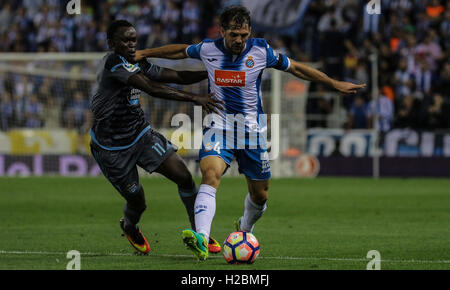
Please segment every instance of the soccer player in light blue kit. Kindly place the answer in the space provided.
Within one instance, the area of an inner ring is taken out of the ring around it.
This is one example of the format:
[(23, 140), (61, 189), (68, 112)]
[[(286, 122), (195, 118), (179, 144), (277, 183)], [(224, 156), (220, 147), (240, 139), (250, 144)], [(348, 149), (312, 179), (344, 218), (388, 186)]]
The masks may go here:
[[(192, 58), (202, 60), (208, 73), (209, 91), (215, 93), (215, 97), (225, 102), (224, 110), (213, 116), (207, 127), (203, 130), (203, 140), (199, 155), (202, 180), (195, 202), (195, 217), (196, 231), (189, 229), (183, 231), (183, 241), (194, 253), (198, 259), (205, 260), (208, 256), (208, 251), (220, 249), (220, 245), (208, 245), (211, 226), (216, 208), (215, 196), (222, 176), (230, 165), (235, 156), (240, 172), (246, 176), (248, 191), (244, 203), (244, 214), (235, 223), (236, 230), (252, 232), (255, 224), (266, 210), (270, 175), (270, 167), (264, 139), (266, 124), (259, 118), (263, 113), (261, 86), (262, 73), (265, 68), (273, 68), (288, 72), (302, 79), (321, 82), (343, 93), (353, 93), (366, 86), (333, 80), (320, 71), (275, 52), (264, 39), (250, 38), (251, 30), (250, 13), (244, 6), (230, 6), (220, 15), (222, 38), (214, 40), (207, 39), (196, 45), (175, 44), (140, 51), (136, 53), (137, 60), (147, 57), (153, 57), (173, 59)], [(246, 134), (240, 135), (238, 128), (244, 128)], [(229, 116), (243, 116), (233, 118)]]

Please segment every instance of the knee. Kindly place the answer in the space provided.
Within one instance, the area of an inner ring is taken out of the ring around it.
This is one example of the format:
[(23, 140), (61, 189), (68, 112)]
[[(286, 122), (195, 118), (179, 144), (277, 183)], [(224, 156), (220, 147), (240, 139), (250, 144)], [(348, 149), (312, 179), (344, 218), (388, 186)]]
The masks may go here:
[(203, 169), (202, 172), (202, 184), (207, 184), (213, 187), (218, 188), (220, 182), (221, 174), (219, 171), (212, 167), (208, 167), (210, 168)]
[(268, 199), (268, 186), (269, 185), (257, 188), (256, 188), (251, 192), (250, 192), (253, 203), (254, 202), (259, 205), (262, 205), (266, 203)]
[(189, 189), (193, 187), (194, 186), (194, 182), (191, 174), (188, 169), (181, 171), (178, 176), (176, 182), (179, 188), (185, 189)]
[(254, 195), (252, 199), (255, 203), (259, 205), (263, 205), (267, 202), (268, 198), (268, 194), (266, 193), (261, 193)]

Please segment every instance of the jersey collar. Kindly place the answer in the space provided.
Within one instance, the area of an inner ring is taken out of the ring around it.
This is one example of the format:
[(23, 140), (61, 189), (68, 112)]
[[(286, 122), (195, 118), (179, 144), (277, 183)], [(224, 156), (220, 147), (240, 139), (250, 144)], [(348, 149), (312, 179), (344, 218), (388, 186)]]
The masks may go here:
[(225, 54), (230, 56), (233, 60), (233, 62), (235, 62), (241, 59), (247, 54), (251, 47), (250, 37), (247, 41), (246, 41), (244, 49), (241, 54), (236, 56), (236, 55), (233, 54), (226, 48), (225, 43), (225, 39), (222, 37), (215, 42), (217, 48), (223, 52)]

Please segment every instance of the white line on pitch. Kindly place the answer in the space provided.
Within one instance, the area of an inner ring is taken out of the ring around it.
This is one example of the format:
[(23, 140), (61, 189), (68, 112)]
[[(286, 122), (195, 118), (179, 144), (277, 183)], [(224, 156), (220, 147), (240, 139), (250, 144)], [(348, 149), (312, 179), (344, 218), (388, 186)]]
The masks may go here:
[[(338, 261), (361, 262), (365, 262), (369, 259), (359, 258), (342, 258), (320, 257), (305, 257), (273, 256), (260, 256), (259, 259), (272, 260), (307, 260), (312, 261), (317, 260)], [(407, 260), (385, 259), (380, 262), (389, 263), (405, 263), (428, 264), (450, 264), (450, 260), (419, 260), (413, 259)], [(10, 251), (0, 250), (0, 254), (23, 255), (67, 255), (63, 252), (33, 251)], [(119, 253), (107, 252), (103, 253), (87, 252), (82, 252), (81, 255), (84, 256), (134, 256), (134, 253)], [(163, 257), (192, 257), (192, 255), (174, 254), (155, 254), (153, 253), (148, 256)], [(219, 255), (217, 256), (211, 256), (208, 258), (223, 258)]]

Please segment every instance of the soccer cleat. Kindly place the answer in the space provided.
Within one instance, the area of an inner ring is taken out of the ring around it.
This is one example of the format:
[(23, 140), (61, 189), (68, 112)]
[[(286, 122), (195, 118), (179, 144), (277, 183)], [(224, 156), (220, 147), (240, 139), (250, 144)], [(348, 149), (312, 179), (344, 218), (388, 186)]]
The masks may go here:
[(194, 231), (190, 229), (187, 229), (182, 232), (182, 235), (183, 241), (186, 247), (192, 251), (199, 261), (200, 260), (206, 260), (208, 256), (208, 244), (205, 237), (201, 234), (199, 234)]
[(221, 249), (221, 247), (219, 243), (214, 238), (210, 237), (209, 238), (208, 247), (208, 251), (211, 253), (220, 253)]
[(235, 219), (234, 226), (236, 231), (241, 231), (240, 226), (241, 228), (241, 221), (242, 217), (239, 217), (236, 221)]
[(148, 242), (145, 237), (142, 233), (137, 225), (133, 227), (127, 227), (127, 229), (125, 229), (125, 222), (124, 218), (120, 218), (120, 226), (123, 231), (123, 235), (127, 238), (129, 242), (138, 253), (146, 255), (150, 252), (150, 247)]
[[(241, 223), (242, 217), (239, 217), (236, 221), (235, 219), (234, 226), (236, 231), (245, 231), (241, 229)], [(250, 232), (251, 233), (253, 233), (253, 230), (254, 226), (253, 226)]]

